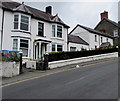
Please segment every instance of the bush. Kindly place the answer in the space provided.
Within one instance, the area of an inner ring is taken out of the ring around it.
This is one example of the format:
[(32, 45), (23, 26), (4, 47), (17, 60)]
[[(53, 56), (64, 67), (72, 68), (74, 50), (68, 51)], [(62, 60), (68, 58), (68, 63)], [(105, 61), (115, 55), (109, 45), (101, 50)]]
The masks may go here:
[(57, 52), (49, 53), (48, 61), (50, 62), (53, 61), (63, 60), (76, 58), (89, 56), (102, 54), (114, 52), (117, 52), (119, 50), (116, 48), (109, 48), (111, 49), (106, 49), (92, 50), (78, 51), (69, 51), (63, 52), (65, 51), (61, 52)]

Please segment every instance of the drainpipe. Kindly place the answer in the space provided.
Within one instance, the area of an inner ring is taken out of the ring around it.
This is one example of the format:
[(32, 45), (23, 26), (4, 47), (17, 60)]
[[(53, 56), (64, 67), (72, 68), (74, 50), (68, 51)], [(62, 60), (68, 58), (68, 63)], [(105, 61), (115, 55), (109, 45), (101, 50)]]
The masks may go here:
[(3, 37), (3, 33), (4, 21), (4, 12), (5, 12), (3, 8), (2, 20), (2, 24), (1, 35), (1, 51), (2, 49)]

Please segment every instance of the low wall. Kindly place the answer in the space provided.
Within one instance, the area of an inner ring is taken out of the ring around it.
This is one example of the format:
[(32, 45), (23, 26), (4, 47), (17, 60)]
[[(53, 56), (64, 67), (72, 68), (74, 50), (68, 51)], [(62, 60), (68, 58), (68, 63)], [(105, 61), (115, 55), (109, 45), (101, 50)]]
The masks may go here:
[(19, 63), (11, 62), (0, 62), (0, 77), (12, 77), (18, 75), (19, 75), (19, 70), (20, 64)]
[(118, 52), (114, 52), (114, 53), (103, 54), (91, 56), (85, 57), (76, 58), (72, 59), (63, 60), (57, 61), (49, 62), (49, 67), (50, 69), (57, 68), (63, 66), (74, 64), (85, 62), (95, 60), (103, 59), (107, 58), (118, 57)]

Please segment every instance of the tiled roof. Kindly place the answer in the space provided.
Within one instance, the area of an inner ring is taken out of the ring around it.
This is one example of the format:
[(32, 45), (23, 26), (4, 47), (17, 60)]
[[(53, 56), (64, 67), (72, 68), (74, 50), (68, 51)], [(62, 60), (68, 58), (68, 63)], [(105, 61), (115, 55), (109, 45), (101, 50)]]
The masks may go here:
[(52, 23), (52, 22), (61, 24), (62, 25), (65, 27), (69, 28), (68, 24), (67, 26), (57, 15), (57, 17), (54, 21), (53, 18), (56, 17), (52, 15), (43, 11), (33, 8), (22, 3), (22, 4), (15, 2), (2, 2), (2, 8), (8, 10), (9, 10), (13, 12), (22, 12), (28, 14), (29, 14), (33, 17), (37, 19), (38, 19), (48, 22)]
[(70, 33), (71, 34), (78, 26), (92, 33), (104, 36), (112, 38), (114, 37), (108, 34), (103, 33), (91, 28), (84, 26), (78, 24)]
[(68, 35), (68, 42), (76, 43), (80, 44), (89, 45), (88, 43), (78, 36), (70, 35)]

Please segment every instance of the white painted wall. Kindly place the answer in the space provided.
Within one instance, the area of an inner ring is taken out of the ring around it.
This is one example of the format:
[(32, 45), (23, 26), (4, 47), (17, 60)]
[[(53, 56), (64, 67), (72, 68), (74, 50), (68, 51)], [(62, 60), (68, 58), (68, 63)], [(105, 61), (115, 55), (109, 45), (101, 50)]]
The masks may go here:
[(20, 64), (19, 63), (11, 62), (1, 62), (0, 65), (0, 77), (12, 77), (18, 75), (19, 75), (19, 70)]
[(11, 31), (13, 27), (13, 13), (9, 12), (10, 11), (5, 11), (4, 14), (4, 20), (3, 33), (3, 50), (12, 50), (12, 44)]
[[(110, 42), (111, 45), (113, 45), (113, 40), (114, 39), (110, 38), (103, 36), (96, 34), (97, 36), (97, 41), (95, 41), (95, 34), (87, 31), (87, 30), (84, 29), (79, 26), (70, 34), (77, 36), (78, 36), (84, 40), (84, 41), (88, 42), (90, 51), (91, 49), (95, 49), (95, 47), (96, 45), (98, 49), (99, 47), (102, 43), (101, 42), (101, 37), (103, 37), (103, 42), (102, 40), (103, 44), (105, 42), (107, 42), (106, 38), (107, 39), (108, 38), (108, 42)], [(77, 45), (77, 44), (76, 43), (76, 45)], [(79, 47), (79, 46), (78, 45), (78, 47)], [(70, 47), (69, 46), (69, 48), (70, 48)]]
[[(30, 42), (29, 49), (29, 57), (27, 58), (33, 58), (33, 43), (35, 39), (41, 39), (51, 41), (54, 43), (60, 44), (63, 45), (63, 51), (67, 51), (67, 28), (63, 28), (65, 27), (61, 25), (62, 26), (63, 36), (62, 38), (56, 38), (58, 37), (52, 38), (52, 23), (45, 22), (37, 19), (31, 18), (31, 16), (30, 15), (26, 15), (30, 17), (30, 33), (32, 34), (21, 32), (14, 32), (15, 30), (13, 29), (14, 25), (14, 15), (15, 13), (9, 11), (5, 11), (5, 16), (3, 35), (4, 33), (3, 40), (3, 50), (12, 50), (12, 46), (13, 42), (12, 43), (12, 38), (16, 37), (19, 38), (27, 38), (28, 40), (28, 37)], [(44, 36), (46, 37), (43, 37), (37, 36), (38, 32), (38, 22), (44, 23)], [(51, 52), (51, 43), (48, 43), (47, 46), (47, 52)], [(0, 23), (1, 21), (2, 9), (0, 9)], [(19, 13), (17, 14), (23, 14), (21, 13), (17, 12)], [(57, 22), (56, 24), (54, 23), (57, 27)], [(0, 25), (1, 27), (1, 22)]]
[(83, 48), (88, 50), (89, 49), (89, 45), (78, 44), (76, 43), (69, 42), (68, 46), (69, 48), (68, 50), (70, 51), (70, 46), (71, 47), (76, 47), (76, 51), (80, 51), (82, 47)]
[(89, 39), (90, 33), (86, 30), (78, 26), (71, 34), (72, 35), (78, 36), (84, 40), (88, 43), (89, 43)]

